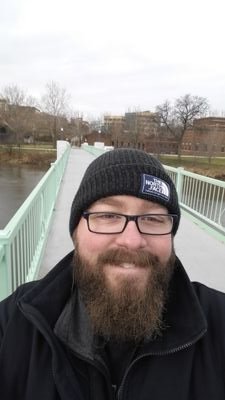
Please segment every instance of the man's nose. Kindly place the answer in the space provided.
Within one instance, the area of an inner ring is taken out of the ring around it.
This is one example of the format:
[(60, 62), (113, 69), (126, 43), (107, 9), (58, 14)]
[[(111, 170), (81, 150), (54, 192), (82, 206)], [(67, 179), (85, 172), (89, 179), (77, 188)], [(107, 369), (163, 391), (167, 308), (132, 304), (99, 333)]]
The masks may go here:
[(146, 238), (144, 234), (140, 233), (135, 222), (136, 221), (129, 221), (126, 226), (125, 230), (121, 233), (117, 235), (116, 241), (117, 245), (131, 249), (135, 250), (146, 246)]

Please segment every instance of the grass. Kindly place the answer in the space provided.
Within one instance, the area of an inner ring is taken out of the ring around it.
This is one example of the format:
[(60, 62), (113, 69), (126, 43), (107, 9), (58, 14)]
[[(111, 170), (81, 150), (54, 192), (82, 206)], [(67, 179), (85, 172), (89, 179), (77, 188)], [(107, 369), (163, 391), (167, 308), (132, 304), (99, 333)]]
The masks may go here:
[(56, 150), (52, 148), (46, 147), (42, 147), (42, 146), (34, 148), (32, 145), (12, 146), (6, 145), (8, 146), (0, 146), (0, 163), (8, 164), (13, 165), (21, 165), (44, 166), (49, 166), (51, 162), (54, 162), (56, 158)]
[(225, 158), (219, 157), (215, 157), (211, 158), (210, 163), (208, 157), (194, 156), (181, 156), (180, 158), (176, 155), (164, 155), (159, 157), (163, 164), (176, 167), (183, 167), (187, 170), (196, 173), (214, 178), (219, 179), (225, 180)]
[[(24, 144), (20, 146), (0, 145), (0, 163), (15, 164), (23, 164), (41, 166), (45, 165), (47, 166), (56, 159), (56, 150), (53, 148), (52, 143), (43, 143), (39, 144)], [(180, 158), (176, 155), (160, 155), (160, 159), (163, 164), (176, 167), (183, 167), (187, 170), (196, 173), (218, 179), (225, 180), (225, 157), (212, 157), (209, 162), (209, 157), (193, 156), (181, 156)]]

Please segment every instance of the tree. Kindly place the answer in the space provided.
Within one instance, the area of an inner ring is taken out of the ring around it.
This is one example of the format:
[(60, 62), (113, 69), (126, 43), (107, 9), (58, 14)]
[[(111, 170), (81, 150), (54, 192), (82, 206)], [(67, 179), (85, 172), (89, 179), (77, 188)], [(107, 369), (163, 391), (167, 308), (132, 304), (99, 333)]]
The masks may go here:
[(167, 131), (168, 132), (174, 135), (174, 131), (175, 131), (174, 127), (173, 110), (170, 102), (168, 101), (170, 100), (166, 100), (163, 104), (156, 106), (156, 116), (158, 117), (157, 121), (158, 121), (161, 127), (165, 127)]
[(50, 123), (53, 142), (53, 146), (56, 147), (57, 135), (58, 130), (59, 132), (59, 127), (60, 119), (65, 117), (67, 111), (69, 106), (69, 101), (70, 97), (65, 88), (61, 88), (58, 83), (54, 82), (55, 81), (51, 81), (46, 84), (46, 93), (42, 97), (42, 102), (43, 110), (51, 116)]
[(4, 87), (1, 93), (1, 97), (4, 99), (5, 103), (4, 111), (2, 111), (1, 116), (7, 123), (15, 133), (16, 139), (16, 143), (19, 144), (23, 138), (24, 133), (32, 131), (30, 126), (32, 122), (31, 120), (35, 109), (34, 104), (37, 104), (35, 98), (27, 95), (23, 89), (19, 87), (15, 84), (11, 84)]
[(157, 144), (157, 155), (158, 157), (161, 151), (161, 150), (164, 146), (163, 145), (164, 140), (168, 141), (169, 144), (171, 140), (171, 138), (177, 138), (177, 128), (174, 115), (174, 111), (173, 106), (168, 99), (165, 102), (160, 105), (157, 106), (155, 110), (155, 115), (154, 119), (156, 124), (156, 135), (158, 139)]
[(25, 105), (25, 101), (26, 97), (25, 91), (14, 84), (4, 86), (1, 96), (6, 100), (7, 104), (12, 105), (18, 106)]
[(206, 98), (201, 97), (197, 96), (192, 96), (189, 94), (186, 95), (176, 100), (174, 110), (174, 114), (180, 128), (180, 144), (182, 140), (184, 135), (184, 134), (188, 128), (192, 127), (194, 119), (203, 117), (207, 115), (209, 108), (208, 102)]
[(160, 119), (162, 125), (166, 127), (166, 129), (176, 137), (178, 141), (178, 155), (180, 155), (181, 146), (184, 134), (185, 134), (186, 130), (192, 127), (194, 119), (202, 117), (207, 115), (209, 108), (208, 102), (206, 98), (197, 96), (192, 96), (189, 93), (175, 100), (174, 106), (173, 107), (167, 99), (163, 104), (156, 107), (156, 112), (158, 112)]

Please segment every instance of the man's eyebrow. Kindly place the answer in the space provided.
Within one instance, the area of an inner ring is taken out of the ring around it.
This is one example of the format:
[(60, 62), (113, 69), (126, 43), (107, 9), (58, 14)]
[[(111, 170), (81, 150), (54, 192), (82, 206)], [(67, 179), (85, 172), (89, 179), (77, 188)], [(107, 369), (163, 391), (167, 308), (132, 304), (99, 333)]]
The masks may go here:
[(118, 206), (122, 206), (123, 204), (124, 203), (120, 200), (115, 198), (109, 197), (105, 198), (102, 198), (96, 201), (95, 204), (98, 205), (104, 204), (107, 205)]
[[(102, 198), (100, 199), (95, 202), (96, 205), (105, 205), (117, 207), (122, 208), (126, 207), (127, 203), (127, 201), (129, 202), (129, 199), (124, 202), (124, 198), (123, 200), (116, 197), (112, 197), (108, 196), (110, 197)], [(157, 207), (157, 205), (150, 203), (148, 205), (146, 204), (141, 207), (144, 207), (142, 208), (150, 211), (150, 209)]]
[[(127, 203), (120, 199), (115, 196), (116, 197), (110, 197), (109, 195), (109, 197), (98, 199), (94, 204), (97, 206), (103, 206), (104, 208), (104, 205), (109, 206), (111, 206), (120, 209), (121, 213), (125, 207), (126, 208)], [(141, 210), (140, 214), (162, 213), (163, 214), (168, 213), (163, 210), (165, 209), (161, 209), (161, 206), (156, 203), (149, 202), (148, 206), (147, 204), (146, 204), (142, 206), (142, 212)]]

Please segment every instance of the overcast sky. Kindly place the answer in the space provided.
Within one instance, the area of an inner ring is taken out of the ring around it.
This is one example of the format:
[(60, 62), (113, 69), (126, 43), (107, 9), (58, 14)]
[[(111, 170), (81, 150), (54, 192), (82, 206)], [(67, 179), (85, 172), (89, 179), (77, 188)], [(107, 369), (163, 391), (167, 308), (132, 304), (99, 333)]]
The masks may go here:
[(12, 83), (17, 85), (32, 95), (40, 98), (44, 92), (46, 83), (52, 80), (56, 81), (71, 94), (71, 102), (73, 109), (81, 112), (85, 115), (98, 117), (104, 113), (119, 114), (135, 109), (154, 111), (155, 106), (167, 99), (172, 100), (188, 93), (208, 98), (212, 110), (225, 111), (225, 0), (157, 0), (153, 1), (149, 0), (65, 0), (58, 2), (54, 0), (2, 0), (0, 10), (0, 89)]

